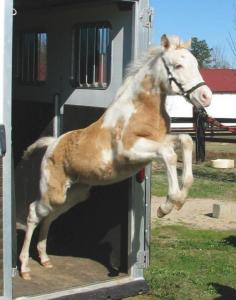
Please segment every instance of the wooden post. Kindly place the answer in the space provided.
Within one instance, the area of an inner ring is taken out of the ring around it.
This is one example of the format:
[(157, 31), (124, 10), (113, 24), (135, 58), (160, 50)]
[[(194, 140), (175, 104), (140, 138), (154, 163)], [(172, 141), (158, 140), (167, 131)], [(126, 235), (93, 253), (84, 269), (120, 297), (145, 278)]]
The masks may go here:
[(196, 161), (197, 163), (204, 162), (205, 160), (205, 115), (199, 110), (195, 108), (193, 110), (193, 119), (195, 130), (195, 136), (196, 154)]

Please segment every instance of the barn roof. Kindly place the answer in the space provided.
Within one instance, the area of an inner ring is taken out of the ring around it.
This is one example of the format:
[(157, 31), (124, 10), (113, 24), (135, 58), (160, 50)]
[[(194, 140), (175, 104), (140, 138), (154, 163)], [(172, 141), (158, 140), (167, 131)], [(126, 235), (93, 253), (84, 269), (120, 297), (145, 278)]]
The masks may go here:
[(211, 88), (212, 92), (219, 93), (232, 93), (236, 92), (236, 69), (201, 69), (200, 71), (203, 78), (209, 87)]

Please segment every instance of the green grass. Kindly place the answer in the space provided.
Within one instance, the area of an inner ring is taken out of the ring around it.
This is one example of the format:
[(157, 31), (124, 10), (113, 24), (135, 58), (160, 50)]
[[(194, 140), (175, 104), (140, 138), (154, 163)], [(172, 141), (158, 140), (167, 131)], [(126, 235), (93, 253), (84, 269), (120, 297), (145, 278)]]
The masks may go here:
[(224, 232), (200, 230), (193, 229), (181, 226), (159, 226), (153, 232), (151, 251), (151, 266), (146, 272), (146, 278), (151, 288), (151, 293), (147, 299), (185, 300), (214, 299), (219, 293), (223, 294), (232, 289), (233, 294), (236, 300), (236, 270), (235, 266), (236, 258), (236, 232)]
[(226, 154), (224, 153), (236, 154), (236, 148), (234, 143), (221, 143), (211, 142), (207, 142), (206, 145), (206, 154), (211, 153), (215, 153), (220, 154), (222, 153)]
[[(189, 193), (189, 197), (196, 198), (210, 198), (230, 200), (236, 200), (236, 174), (234, 169), (233, 171), (227, 170), (217, 170), (210, 167), (206, 165), (197, 166), (195, 165), (193, 169), (195, 181)], [(167, 193), (167, 179), (166, 174), (164, 170), (160, 169), (152, 174), (152, 194), (156, 196), (165, 196)]]
[[(151, 255), (150, 267), (147, 270), (145, 276), (150, 288), (150, 293), (146, 295), (134, 297), (129, 299), (136, 300), (204, 300), (223, 299), (227, 300), (236, 299), (236, 231), (222, 231), (202, 230), (194, 229), (180, 225), (176, 225), (162, 226), (157, 220), (156, 227), (152, 230)], [(190, 193), (190, 197), (201, 198), (211, 198), (229, 200), (236, 200), (236, 170), (219, 170), (211, 168), (208, 162), (200, 165), (193, 165), (195, 181)], [(152, 194), (158, 196), (166, 196), (167, 192), (167, 181), (166, 174), (163, 168), (160, 166), (158, 170), (153, 172), (152, 179)], [(229, 145), (213, 143), (208, 143), (207, 147), (210, 153), (211, 158), (218, 158), (220, 154), (225, 155), (226, 147), (229, 152), (236, 153), (236, 149), (235, 145)]]

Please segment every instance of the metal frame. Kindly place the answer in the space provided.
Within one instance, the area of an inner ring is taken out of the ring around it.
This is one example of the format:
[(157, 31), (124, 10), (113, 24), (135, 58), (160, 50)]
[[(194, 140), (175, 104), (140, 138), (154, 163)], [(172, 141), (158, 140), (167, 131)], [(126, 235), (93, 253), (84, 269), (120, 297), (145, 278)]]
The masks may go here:
[[(0, 3), (0, 122), (6, 126), (7, 144), (7, 153), (3, 160), (3, 189), (4, 233), (4, 294), (0, 299), (12, 299), (12, 237), (11, 215), (12, 204), (11, 201), (12, 196), (11, 173), (12, 166), (11, 149), (11, 89), (12, 55), (11, 51), (12, 47), (12, 20), (13, 0), (2, 0)], [(122, 279), (96, 284), (90, 286), (72, 289), (51, 294), (46, 294), (41, 296), (25, 297), (25, 299), (50, 299), (92, 291), (98, 289), (110, 287), (143, 280), (144, 270), (149, 261), (149, 234), (150, 226), (149, 222), (150, 210), (150, 175), (151, 171), (150, 166), (146, 168), (146, 176), (145, 181), (141, 184), (136, 182), (135, 177), (132, 180), (132, 188), (130, 198), (129, 233), (129, 259), (128, 266), (130, 267), (128, 276)], [(149, 38), (150, 24), (147, 24), (147, 16), (150, 11), (146, 11), (149, 4), (149, 0), (142, 0), (138, 1), (128, 1), (133, 3), (132, 15), (133, 19), (132, 30), (132, 58), (136, 58), (140, 54), (149, 47)], [(59, 134), (60, 113), (58, 109), (58, 94), (55, 97), (55, 108), (57, 112), (57, 116), (54, 121), (56, 125), (55, 135)], [(1, 116), (1, 107), (3, 113)], [(139, 192), (142, 188), (142, 193)], [(118, 78), (116, 83), (120, 80)]]
[[(99, 45), (100, 51), (104, 50), (104, 39), (107, 38), (109, 42), (110, 38), (110, 31), (112, 28), (110, 23), (105, 21), (106, 22), (97, 22), (79, 23), (75, 25), (73, 31), (72, 36), (72, 40), (71, 77), (71, 84), (76, 88), (101, 89), (105, 89), (109, 86), (111, 71), (110, 73), (111, 51), (111, 44), (107, 52), (108, 64), (105, 68), (102, 66), (103, 72), (106, 68), (107, 75), (107, 79), (104, 83), (103, 80), (99, 81), (99, 79), (96, 81), (96, 73), (100, 73), (97, 66), (100, 62), (98, 58), (96, 58), (96, 52), (97, 46), (100, 41), (97, 37), (98, 33), (98, 29), (109, 29), (109, 34), (105, 35), (103, 31), (100, 37), (103, 43)], [(82, 29), (86, 29), (87, 34), (86, 38), (87, 42), (86, 53), (86, 68), (85, 77), (86, 83), (81, 83), (80, 73), (81, 65), (81, 37), (80, 37)], [(88, 50), (89, 52), (88, 42), (89, 38), (88, 33), (88, 28), (93, 29), (93, 38), (94, 42), (93, 47), (93, 61), (88, 62)], [(88, 79), (89, 75), (88, 74), (91, 67), (93, 68), (92, 73), (92, 78), (93, 76), (92, 82), (88, 83)], [(75, 58), (76, 56), (79, 61), (75, 66)], [(76, 49), (75, 47), (76, 43), (77, 45)]]
[[(149, 260), (149, 234), (150, 226), (149, 222), (150, 216), (150, 183), (151, 169), (150, 166), (145, 168), (145, 181), (141, 184), (136, 182), (136, 178), (132, 177), (132, 187), (130, 205), (131, 211), (130, 209), (129, 226), (130, 233), (129, 250), (130, 254), (129, 263), (132, 266), (130, 270), (130, 276), (135, 279), (144, 277), (144, 268), (148, 266)], [(146, 51), (149, 45), (149, 34), (150, 26), (145, 27), (142, 21), (145, 11), (149, 5), (149, 0), (142, 0), (133, 4), (133, 32), (132, 51), (133, 59), (135, 59), (142, 54), (142, 52)], [(134, 264), (132, 262), (134, 261), (138, 261)]]
[(11, 177), (12, 160), (11, 155), (11, 87), (12, 61), (12, 24), (13, 4), (13, 0), (2, 0), (0, 3), (0, 123), (5, 124), (6, 136), (6, 144), (7, 150), (6, 154), (3, 158), (3, 259), (4, 263), (3, 267), (4, 277), (3, 295), (4, 299), (12, 299), (12, 243), (11, 235), (12, 237), (11, 214), (11, 196), (12, 192)]
[[(57, 299), (65, 299), (64, 297), (68, 296), (70, 300), (70, 296), (76, 295), (79, 297), (80, 294), (86, 293), (98, 290), (98, 289), (109, 288), (113, 287), (114, 285), (119, 286), (121, 286), (125, 284), (130, 283), (134, 280), (128, 277), (122, 279), (110, 281), (102, 283), (94, 284), (89, 286), (74, 288), (62, 291), (46, 294), (35, 296), (28, 297), (24, 297), (24, 300), (43, 300), (48, 299), (46, 300)], [(16, 300), (18, 299), (22, 299), (22, 297), (18, 297), (20, 298), (16, 298)], [(139, 281), (139, 279), (136, 279), (135, 281)], [(72, 298), (75, 299), (77, 298)], [(93, 298), (88, 298), (91, 299)]]
[[(69, 96), (65, 104), (86, 106), (103, 108), (108, 106), (113, 98), (115, 93), (121, 84), (124, 73), (123, 65), (129, 63), (131, 56), (131, 49), (128, 54), (123, 53), (123, 49), (129, 50), (131, 46), (130, 43), (131, 38), (132, 16), (132, 11), (120, 11), (124, 18), (117, 18), (117, 14), (119, 10), (118, 6), (112, 1), (106, 1), (98, 4), (95, 0), (93, 7), (97, 14), (93, 14), (92, 21), (97, 22), (106, 21), (112, 23), (115, 17), (115, 26), (112, 26), (112, 35), (111, 80), (106, 89), (90, 89), (80, 88), (76, 89), (72, 86), (70, 81), (71, 73), (71, 64), (62, 75), (68, 80), (66, 88)], [(90, 5), (82, 4), (74, 6), (56, 7), (48, 12), (45, 8), (39, 10), (40, 14), (45, 12), (45, 18), (53, 11), (54, 17), (57, 21), (57, 30), (60, 31), (64, 38), (73, 25), (77, 23), (79, 18), (80, 23), (86, 23), (92, 19), (88, 20), (88, 16), (90, 12)], [(49, 20), (47, 26), (46, 26), (44, 21), (38, 21), (42, 23), (36, 23), (38, 18), (38, 10), (32, 10), (25, 13), (32, 27), (33, 28), (53, 32), (55, 26), (50, 22), (50, 18), (44, 20)], [(42, 101), (49, 102), (52, 100), (47, 97), (47, 81), (45, 84), (38, 86), (33, 86), (29, 85), (27, 88), (30, 94), (37, 95), (37, 101)], [(15, 90), (20, 100), (24, 96), (26, 100), (32, 100), (32, 97), (26, 98), (24, 94), (24, 86), (16, 83)], [(71, 42), (65, 45), (65, 50), (69, 53), (68, 58), (68, 62), (70, 65), (71, 46)], [(21, 32), (29, 29), (27, 22), (20, 27), (21, 28), (15, 27)], [(59, 88), (54, 87), (53, 92), (59, 94), (63, 91)], [(49, 52), (48, 59), (55, 62), (54, 56), (52, 57)], [(70, 14), (69, 22), (66, 23), (66, 19)], [(54, 70), (60, 72), (59, 67)], [(121, 46), (124, 40), (125, 45)], [(60, 99), (64, 99), (63, 94)], [(18, 25), (16, 17), (16, 26)], [(107, 13), (109, 9), (111, 13)], [(82, 9), (84, 13), (81, 13)]]

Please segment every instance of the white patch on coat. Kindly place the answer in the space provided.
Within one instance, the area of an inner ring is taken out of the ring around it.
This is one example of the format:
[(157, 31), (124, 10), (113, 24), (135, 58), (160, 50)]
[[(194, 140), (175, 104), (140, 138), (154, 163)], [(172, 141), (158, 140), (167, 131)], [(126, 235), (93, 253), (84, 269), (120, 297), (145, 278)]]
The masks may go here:
[(39, 201), (38, 203), (37, 201), (36, 207), (36, 211), (37, 215), (41, 218), (45, 217), (52, 211), (52, 207), (49, 205), (47, 205), (41, 201)]
[(139, 138), (134, 144), (133, 147), (128, 150), (124, 150), (123, 155), (129, 158), (130, 162), (136, 163), (137, 162), (147, 162), (157, 158), (158, 154), (158, 149), (160, 146), (161, 145), (157, 142), (143, 138)]
[(47, 167), (47, 158), (44, 156), (43, 160), (41, 164), (41, 172), (40, 185), (40, 189), (41, 195), (45, 194), (48, 190), (48, 183), (50, 179), (50, 173)]
[(49, 145), (43, 157), (41, 165), (41, 173), (40, 186), (40, 190), (42, 195), (47, 192), (48, 188), (48, 183), (50, 179), (50, 173), (48, 169), (48, 160), (50, 156), (51, 156), (61, 137), (57, 139), (53, 142), (53, 143)]
[(132, 102), (133, 94), (133, 87), (132, 89), (133, 84), (130, 84), (130, 78), (127, 78), (126, 80), (117, 93), (115, 102), (111, 105), (105, 113), (104, 117), (104, 121), (102, 125), (102, 128), (114, 128), (117, 124), (117, 122), (122, 118), (125, 127), (130, 118), (135, 112), (135, 108)]
[(116, 95), (115, 100), (105, 113), (104, 117), (104, 121), (102, 127), (105, 128), (114, 128), (117, 124), (117, 123), (121, 118), (124, 122), (124, 129), (129, 121), (129, 120), (136, 110), (133, 102), (136, 98), (137, 95), (140, 90), (140, 86), (146, 75), (152, 75), (151, 66), (148, 62), (153, 60), (155, 56), (154, 55), (146, 57), (146, 62), (141, 69), (135, 68), (135, 67), (129, 70), (129, 73), (122, 86), (118, 90)]
[(102, 161), (106, 164), (107, 164), (113, 161), (114, 157), (113, 152), (111, 149), (105, 149), (107, 150), (103, 150), (102, 153)]

